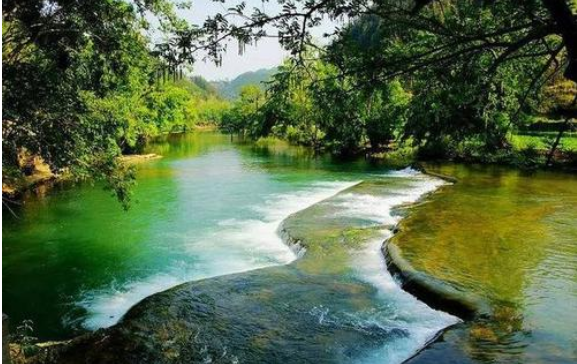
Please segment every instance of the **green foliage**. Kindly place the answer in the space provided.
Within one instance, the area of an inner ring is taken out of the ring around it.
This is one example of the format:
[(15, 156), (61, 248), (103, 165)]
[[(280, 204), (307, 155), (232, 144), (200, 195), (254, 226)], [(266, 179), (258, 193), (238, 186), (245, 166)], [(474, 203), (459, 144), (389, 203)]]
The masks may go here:
[[(281, 68), (279, 74), (294, 73), (298, 75), (275, 76), (267, 95), (267, 107), (262, 110), (258, 135), (271, 133), (301, 143), (325, 147), (339, 153), (353, 153), (368, 146), (378, 151), (399, 140), (410, 141), (421, 150), (420, 155), (439, 156), (454, 156), (462, 151), (504, 155), (511, 149), (509, 135), (522, 127), (526, 127), (537, 114), (543, 112), (569, 118), (575, 118), (574, 86), (577, 81), (577, 19), (574, 6), (568, 1), (532, 1), (521, 6), (515, 1), (383, 1), (375, 2), (353, 1), (330, 2), (310, 0), (283, 7), (276, 13), (250, 12), (243, 6), (231, 9), (229, 13), (216, 15), (207, 20), (206, 45), (214, 57), (224, 48), (217, 40), (227, 34), (237, 38), (241, 44), (251, 43), (265, 36), (267, 27), (276, 27), (283, 46), (291, 53), (292, 61)], [(330, 46), (321, 49), (313, 44), (310, 29), (320, 25), (324, 17), (351, 20), (347, 25), (326, 36), (332, 37)], [(398, 104), (389, 89), (396, 82), (405, 95)], [(229, 22), (228, 17), (239, 16), (247, 21), (243, 24)], [(304, 96), (297, 102), (297, 92)]]
[(399, 80), (394, 80), (379, 90), (373, 92), (368, 102), (367, 110), (365, 115), (366, 133), (372, 147), (376, 148), (382, 145), (388, 145), (401, 131), (407, 120), (408, 109), (407, 108), (411, 100), (411, 96), (403, 87)]
[(37, 349), (35, 345), (38, 339), (34, 335), (34, 324), (32, 320), (23, 320), (20, 325), (16, 326), (14, 333), (10, 337), (10, 343), (18, 344), (18, 349), (25, 357), (30, 356), (36, 353)]
[(230, 133), (248, 134), (255, 137), (259, 135), (259, 121), (261, 117), (261, 108), (264, 103), (264, 93), (257, 85), (247, 85), (241, 88), (239, 97), (237, 101), (233, 103), (232, 107), (223, 115), (220, 126), (224, 130)]
[(106, 180), (124, 206), (128, 206), (133, 173), (118, 162), (120, 154), (140, 152), (146, 140), (161, 133), (186, 129), (200, 123), (217, 123), (226, 106), (209, 83), (200, 77), (187, 80), (175, 67), (175, 57), (181, 61), (191, 58), (185, 54), (151, 52), (149, 40), (143, 35), (151, 19), (156, 19), (162, 31), (185, 33), (188, 26), (176, 17), (173, 2), (163, 0), (125, 2), (120, 0), (73, 3), (57, 0), (46, 1), (26, 0), (22, 1), (8, 1), (3, 4), (3, 171), (11, 171), (9, 178), (17, 178), (18, 170), (22, 174), (19, 157), (23, 153), (41, 157), (55, 174), (66, 171), (76, 178), (98, 178)]
[[(265, 96), (258, 93), (258, 88), (243, 89), (240, 99), (236, 102), (227, 117), (223, 128), (231, 132), (242, 132), (254, 137), (272, 135), (286, 139), (296, 144), (308, 145), (317, 148), (326, 148), (337, 154), (352, 154), (361, 150), (365, 140), (369, 140), (374, 149), (387, 145), (396, 138), (407, 116), (407, 105), (411, 98), (398, 79), (375, 88), (355, 88), (354, 79), (340, 76), (337, 69), (333, 64), (323, 61), (310, 62), (305, 68), (297, 68), (291, 61), (287, 61), (274, 76)], [(247, 97), (248, 94), (258, 94), (258, 97)]]
[[(67, 170), (77, 176), (110, 177), (121, 149), (116, 140), (123, 127), (132, 123), (130, 107), (151, 85), (151, 74), (159, 62), (150, 55), (147, 41), (141, 34), (143, 19), (138, 15), (137, 6), (167, 21), (172, 18), (172, 7), (160, 0), (131, 4), (118, 0), (99, 2), (83, 2), (73, 5), (65, 1), (28, 1), (8, 1), (3, 4), (3, 170), (19, 169), (19, 155), (24, 152), (39, 156), (55, 172)], [(112, 187), (121, 187), (119, 182)]]
[[(575, 117), (574, 84), (577, 79), (577, 18), (567, 2), (536, 1), (521, 6), (515, 1), (381, 1), (377, 2), (312, 0), (281, 7), (280, 14), (267, 14), (257, 9), (249, 14), (244, 4), (209, 18), (199, 29), (177, 17), (175, 8), (187, 5), (169, 0), (123, 1), (8, 0), (3, 3), (3, 170), (5, 176), (18, 174), (21, 153), (40, 156), (54, 172), (70, 171), (76, 178), (93, 177), (108, 180), (119, 198), (128, 200), (131, 173), (123, 172), (116, 160), (121, 153), (137, 153), (148, 139), (159, 134), (209, 123), (219, 124), (224, 130), (256, 138), (271, 135), (341, 154), (353, 154), (369, 148), (378, 153), (399, 142), (410, 142), (420, 150), (420, 155), (445, 156), (484, 154), (507, 155), (511, 148), (510, 135), (529, 124), (534, 115), (545, 112), (568, 118)], [(270, 69), (246, 74), (227, 84), (240, 96), (231, 107), (217, 96), (218, 87), (197, 76), (189, 80), (182, 77), (183, 67), (195, 61), (195, 50), (205, 50), (218, 64), (226, 37), (236, 37), (241, 47), (264, 37), (269, 26), (277, 27), (279, 39), (292, 56), (272, 77)], [(349, 19), (347, 25), (337, 30), (326, 48), (313, 45), (309, 28), (320, 25), (322, 17)], [(152, 24), (158, 25), (159, 39), (153, 48), (145, 35)], [(240, 15), (246, 24), (228, 21), (228, 17)], [(261, 81), (273, 77), (265, 92)], [(237, 90), (251, 80), (258, 84)]]
[[(454, 2), (445, 9), (442, 17), (431, 9), (424, 11), (423, 18), (416, 15), (384, 16), (379, 13), (361, 16), (339, 32), (335, 40), (323, 50), (302, 49), (296, 58), (287, 61), (272, 78), (266, 93), (266, 100), (258, 110), (252, 110), (249, 117), (232, 117), (237, 124), (236, 130), (246, 130), (249, 135), (261, 137), (272, 134), (295, 143), (324, 148), (338, 154), (353, 154), (370, 147), (375, 154), (397, 145), (409, 143), (418, 148), (419, 156), (430, 158), (460, 158), (491, 161), (516, 160), (516, 154), (511, 151), (511, 134), (529, 124), (540, 111), (543, 98), (548, 96), (538, 86), (544, 75), (556, 75), (552, 65), (560, 60), (549, 52), (540, 57), (533, 54), (508, 60), (508, 53), (500, 54), (480, 41), (449, 40), (448, 29), (475, 37), (483, 29), (500, 28), (500, 19), (510, 18), (510, 14), (520, 17), (510, 19), (513, 23), (522, 22), (523, 17), (511, 3), (503, 2), (490, 9), (473, 4)], [(534, 49), (557, 49), (560, 45), (559, 38), (540, 39), (542, 43)], [(519, 35), (512, 30), (507, 35), (498, 33), (493, 37), (506, 44)], [(436, 28), (423, 21), (424, 17), (440, 22)], [(563, 101), (574, 89), (563, 86)]]

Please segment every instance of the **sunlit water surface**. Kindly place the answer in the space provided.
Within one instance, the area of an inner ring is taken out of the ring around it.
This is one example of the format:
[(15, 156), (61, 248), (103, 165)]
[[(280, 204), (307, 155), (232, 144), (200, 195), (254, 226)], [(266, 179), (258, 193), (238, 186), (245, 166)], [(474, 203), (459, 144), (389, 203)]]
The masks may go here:
[(469, 359), (484, 363), (577, 363), (577, 174), (550, 172), (528, 173), (501, 167), (450, 165), (428, 166), (431, 171), (457, 177), (459, 182), (434, 194), (427, 203), (414, 207), (404, 223), (405, 229), (394, 238), (405, 256), (415, 268), (448, 282), (463, 291), (485, 298), (492, 308), (494, 314), (490, 318), (473, 322), (468, 329), (458, 333), (458, 344)]
[[(383, 240), (390, 236), (390, 227), (399, 220), (390, 212), (393, 206), (415, 201), (425, 193), (434, 191), (442, 182), (411, 171), (394, 172), (365, 162), (338, 162), (325, 158), (314, 157), (309, 151), (276, 143), (261, 146), (230, 142), (227, 136), (214, 133), (201, 133), (169, 137), (150, 146), (150, 151), (164, 156), (159, 160), (138, 165), (138, 180), (131, 209), (127, 212), (100, 186), (85, 185), (57, 188), (39, 196), (30, 196), (21, 207), (14, 208), (15, 217), (5, 211), (3, 219), (3, 279), (4, 309), (14, 323), (32, 318), (37, 336), (44, 340), (67, 338), (84, 331), (114, 325), (131, 306), (149, 295), (188, 281), (290, 263), (298, 257), (279, 237), (278, 227), (288, 216), (337, 194), (364, 180), (385, 180), (384, 197), (346, 191), (330, 200), (330, 218), (347, 219), (382, 226), (380, 230), (352, 254), (354, 275), (380, 292), (373, 303), (374, 309), (348, 313), (363, 322), (400, 329), (408, 333), (399, 341), (357, 356), (361, 362), (399, 362), (411, 355), (443, 328), (456, 322), (456, 318), (431, 309), (400, 289), (386, 270), (380, 250)], [(322, 303), (315, 302), (306, 315), (318, 315), (320, 325), (328, 313)], [(339, 263), (317, 263), (315, 269), (336, 270)]]
[(28, 318), (32, 319), (41, 338), (60, 338), (69, 336), (77, 330), (105, 327), (115, 323), (127, 309), (146, 296), (186, 281), (291, 262), (296, 256), (281, 240), (276, 231), (280, 222), (288, 215), (326, 198), (351, 185), (355, 179), (355, 169), (364, 170), (367, 166), (346, 165), (343, 172), (322, 160), (313, 159), (307, 151), (282, 145), (260, 148), (230, 143), (227, 136), (210, 133), (201, 133), (170, 137), (149, 147), (150, 151), (163, 155), (162, 159), (138, 165), (138, 180), (131, 209), (127, 212), (100, 186), (87, 185), (51, 191), (40, 198), (33, 196), (27, 199), (21, 208), (15, 208), (16, 218), (6, 211), (3, 222), (3, 280), (4, 308), (15, 322)]

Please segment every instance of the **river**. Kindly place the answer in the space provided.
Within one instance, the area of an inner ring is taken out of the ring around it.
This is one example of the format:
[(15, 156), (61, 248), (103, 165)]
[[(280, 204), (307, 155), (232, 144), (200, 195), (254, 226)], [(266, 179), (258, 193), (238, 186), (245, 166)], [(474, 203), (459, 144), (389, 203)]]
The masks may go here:
[[(409, 169), (397, 171), (362, 160), (344, 162), (313, 155), (309, 150), (271, 141), (254, 144), (229, 141), (229, 137), (216, 133), (198, 133), (169, 136), (150, 145), (148, 151), (163, 155), (162, 159), (139, 164), (132, 208), (127, 212), (99, 185), (61, 186), (39, 196), (29, 196), (12, 214), (3, 211), (3, 276), (4, 310), (14, 322), (31, 319), (40, 340), (61, 339), (116, 324), (129, 309), (146, 297), (186, 282), (192, 282), (139, 304), (122, 328), (138, 321), (138, 329), (155, 327), (145, 335), (153, 341), (160, 323), (195, 322), (188, 330), (198, 330), (193, 342), (183, 339), (188, 349), (202, 340), (203, 360), (230, 355), (231, 361), (254, 362), (276, 358), (285, 362), (323, 362), (400, 363), (419, 351), (442, 330), (461, 321), (454, 316), (432, 309), (402, 290), (388, 272), (381, 252), (382, 242), (392, 235), (393, 228), (401, 219), (394, 209), (440, 189), (449, 191), (454, 187), (441, 180)], [(198, 291), (216, 303), (217, 310), (206, 318), (204, 305), (177, 317), (170, 315), (196, 300)], [(300, 245), (289, 247), (281, 236)]]
[[(138, 165), (138, 182), (134, 192), (132, 208), (126, 213), (102, 186), (87, 183), (79, 186), (57, 188), (41, 196), (31, 196), (15, 211), (16, 217), (5, 212), (3, 223), (3, 277), (4, 309), (14, 323), (28, 318), (34, 322), (35, 335), (44, 340), (64, 339), (83, 332), (113, 325), (132, 306), (147, 296), (185, 282), (272, 266), (288, 264), (298, 257), (281, 239), (277, 231), (282, 221), (290, 215), (332, 196), (366, 179), (382, 179), (395, 172), (362, 161), (342, 162), (316, 157), (307, 149), (292, 147), (276, 142), (259, 145), (229, 142), (229, 137), (214, 132), (170, 136), (149, 146), (149, 151), (161, 154), (163, 159)], [(426, 312), (435, 323), (412, 345), (407, 345), (398, 357), (405, 358), (454, 319), (416, 302), (414, 316), (403, 317), (418, 326), (420, 311)], [(382, 223), (390, 223), (390, 208), (394, 199), (379, 208), (361, 201), (349, 201), (351, 214), (368, 214)], [(375, 268), (366, 272), (367, 279), (378, 279), (374, 275), (387, 274), (377, 247), (367, 261)], [(404, 202), (409, 202), (434, 189), (437, 185), (428, 180)], [(391, 178), (391, 188), (406, 189), (405, 176)], [(404, 296), (389, 276), (388, 281), (398, 295)], [(306, 310), (324, 309), (313, 305)]]
[[(439, 354), (446, 362), (453, 354), (455, 363), (576, 363), (577, 357), (577, 175), (568, 173), (537, 171), (532, 173), (496, 166), (469, 166), (446, 164), (428, 166), (428, 170), (458, 178), (456, 184), (438, 191), (428, 199), (428, 203), (416, 206), (403, 223), (404, 229), (392, 239), (400, 246), (404, 256), (415, 269), (448, 283), (460, 291), (483, 298), (492, 310), (490, 317), (474, 320), (461, 330), (447, 333), (445, 341), (454, 341), (458, 350), (444, 350), (439, 343)], [(420, 358), (422, 363), (435, 362), (435, 349)]]

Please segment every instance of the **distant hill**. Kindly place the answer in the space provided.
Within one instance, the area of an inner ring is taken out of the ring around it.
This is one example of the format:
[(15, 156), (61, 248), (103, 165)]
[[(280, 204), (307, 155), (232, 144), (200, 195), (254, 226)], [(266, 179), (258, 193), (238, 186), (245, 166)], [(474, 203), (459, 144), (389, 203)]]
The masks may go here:
[(200, 76), (186, 76), (182, 78), (173, 79), (175, 80), (169, 78), (166, 82), (172, 84), (189, 92), (191, 95), (205, 99), (212, 98), (212, 97), (221, 98), (220, 94), (213, 84)]
[(246, 85), (253, 84), (257, 85), (264, 89), (264, 85), (263, 82), (268, 81), (277, 70), (276, 66), (275, 68), (257, 70), (244, 73), (229, 81), (218, 81), (211, 83), (222, 96), (228, 99), (234, 99), (238, 97), (241, 88)]
[(217, 95), (218, 91), (211, 82), (208, 81), (201, 76), (192, 76), (191, 79), (192, 83), (196, 85), (201, 91), (203, 93), (209, 95)]

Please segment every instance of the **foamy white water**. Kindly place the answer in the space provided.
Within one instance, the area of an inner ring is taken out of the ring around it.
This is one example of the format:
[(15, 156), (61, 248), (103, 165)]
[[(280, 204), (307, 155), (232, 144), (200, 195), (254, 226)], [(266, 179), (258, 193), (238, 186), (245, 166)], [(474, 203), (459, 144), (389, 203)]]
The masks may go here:
[[(370, 350), (356, 362), (365, 363), (401, 363), (423, 347), (441, 330), (458, 322), (458, 318), (440, 311), (434, 310), (401, 289), (387, 270), (381, 248), (383, 242), (393, 234), (384, 227), (396, 225), (400, 218), (391, 213), (396, 206), (417, 201), (425, 194), (433, 191), (446, 182), (430, 177), (410, 169), (384, 174), (382, 178), (401, 178), (403, 183), (392, 183), (390, 191), (381, 195), (346, 192), (341, 192), (359, 182), (317, 182), (302, 186), (289, 193), (269, 194), (262, 202), (248, 208), (254, 213), (247, 218), (232, 217), (219, 221), (214, 229), (197, 236), (192, 233), (174, 233), (170, 237), (182, 240), (182, 257), (164, 271), (122, 284), (113, 284), (100, 290), (87, 291), (77, 304), (89, 313), (81, 324), (90, 330), (110, 326), (117, 322), (128, 309), (145, 297), (185, 282), (276, 265), (288, 264), (296, 259), (295, 253), (281, 240), (277, 230), (282, 221), (290, 215), (331, 197), (326, 203), (334, 205), (339, 216), (365, 220), (373, 224), (383, 226), (380, 236), (366, 243), (365, 248), (354, 253), (355, 274), (362, 280), (376, 287), (382, 299), (381, 306), (377, 301), (374, 309), (369, 312), (355, 312), (345, 313), (345, 319), (357, 327), (380, 327), (384, 330), (397, 329), (409, 335), (394, 338), (378, 349)], [(317, 307), (310, 312), (321, 320), (335, 319), (326, 307)]]
[[(391, 230), (383, 229), (380, 236), (367, 243), (364, 249), (355, 253), (353, 265), (359, 278), (376, 287), (387, 306), (379, 308), (359, 319), (374, 325), (382, 325), (389, 329), (397, 328), (408, 332), (408, 337), (395, 340), (380, 348), (369, 352), (358, 363), (382, 363), (385, 357), (387, 363), (402, 363), (424, 347), (439, 331), (460, 321), (457, 317), (431, 308), (400, 288), (400, 287), (388, 271), (382, 251), (383, 242), (392, 236)], [(400, 205), (415, 202), (424, 195), (433, 191), (447, 182), (410, 170), (404, 170), (392, 173), (389, 177), (401, 177), (409, 179), (407, 187), (393, 189), (390, 193), (377, 196), (359, 193), (342, 193), (334, 199), (334, 203), (339, 209), (338, 215), (365, 219), (376, 224), (387, 226), (396, 224), (401, 218), (392, 213), (393, 209)], [(393, 312), (389, 309), (393, 305)]]
[(394, 316), (387, 309), (382, 313), (376, 310), (374, 314), (374, 321), (386, 324), (387, 328), (399, 328), (408, 332), (408, 337), (402, 338), (370, 352), (358, 362), (370, 364), (383, 362), (383, 358), (387, 358), (387, 363), (402, 363), (421, 349), (443, 329), (460, 322), (458, 318), (447, 313), (433, 309), (400, 288), (398, 284), (387, 270), (386, 264), (381, 250), (384, 239), (390, 238), (391, 232), (384, 229), (382, 237), (369, 242), (366, 248), (357, 255), (357, 274), (363, 280), (373, 285), (378, 289), (381, 296), (388, 302), (394, 302)]
[(396, 187), (392, 187), (389, 193), (379, 196), (370, 194), (346, 193), (339, 195), (335, 200), (334, 204), (338, 207), (339, 215), (364, 219), (372, 221), (377, 224), (384, 225), (396, 224), (401, 218), (392, 214), (392, 209), (404, 204), (413, 203), (426, 194), (434, 191), (439, 187), (447, 183), (439, 178), (433, 178), (411, 169), (404, 169), (404, 170), (392, 172), (386, 177), (397, 177), (406, 179), (408, 184), (405, 188)]
[(81, 323), (85, 328), (93, 330), (113, 325), (135, 304), (146, 297), (185, 282), (277, 265), (287, 264), (296, 259), (296, 255), (281, 239), (277, 231), (280, 224), (286, 217), (330, 197), (343, 190), (359, 182), (317, 182), (290, 193), (272, 194), (266, 198), (263, 204), (253, 206), (254, 215), (249, 218), (231, 218), (220, 221), (212, 231), (199, 236), (194, 232), (173, 234), (171, 238), (183, 241), (182, 259), (176, 262), (170, 262), (171, 266), (164, 271), (122, 284), (113, 283), (103, 289), (86, 291), (76, 303), (88, 313)]

